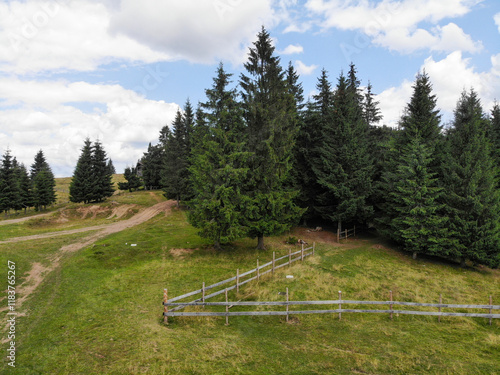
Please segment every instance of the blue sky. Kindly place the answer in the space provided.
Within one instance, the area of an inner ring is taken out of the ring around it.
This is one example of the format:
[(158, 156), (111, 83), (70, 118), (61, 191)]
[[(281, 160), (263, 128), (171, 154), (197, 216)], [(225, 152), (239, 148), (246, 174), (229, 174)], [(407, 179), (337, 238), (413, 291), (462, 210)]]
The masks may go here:
[(177, 110), (189, 98), (194, 105), (205, 100), (204, 90), (210, 87), (218, 64), (222, 60), (236, 85), (250, 46), (263, 24), (270, 32), (284, 67), (291, 61), (300, 74), (306, 96), (313, 94), (321, 69), (326, 68), (333, 86), (342, 70), (346, 72), (351, 61), (356, 65), (363, 86), (371, 82), (384, 117), (380, 124), (395, 125), (411, 95), (415, 74), (424, 68), (429, 75), (445, 122), (452, 120), (453, 109), (462, 90), (473, 87), (479, 93), (485, 111), (489, 112), (496, 98), (500, 100), (500, 2), (496, 0), (307, 0), (302, 1), (290, 0), (140, 0), (26, 0), (0, 2), (0, 154), (7, 149), (29, 167), (38, 149), (42, 149), (57, 176), (71, 176), (85, 138), (100, 139), (120, 173), (126, 165), (133, 165), (145, 150), (149, 142), (157, 143), (159, 130), (166, 124), (171, 124)]

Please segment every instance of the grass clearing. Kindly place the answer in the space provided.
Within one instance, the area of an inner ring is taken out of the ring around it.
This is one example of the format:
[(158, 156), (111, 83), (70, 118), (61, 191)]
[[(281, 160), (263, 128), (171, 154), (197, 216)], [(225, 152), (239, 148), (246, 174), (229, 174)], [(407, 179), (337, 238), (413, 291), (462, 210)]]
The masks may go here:
[[(244, 271), (255, 267), (257, 258), (264, 262), (272, 259), (272, 250), (283, 256), (291, 246), (284, 243), (290, 234), (267, 239), (268, 250), (255, 250), (255, 240), (244, 239), (220, 252), (215, 252), (187, 222), (185, 212), (173, 209), (169, 216), (159, 215), (146, 223), (102, 239), (90, 246), (62, 258), (58, 268), (46, 276), (44, 282), (24, 304), (27, 316), (18, 318), (16, 369), (7, 371), (13, 374), (312, 374), (496, 374), (500, 373), (500, 322), (496, 321), (489, 327), (487, 319), (443, 318), (439, 324), (436, 317), (396, 316), (392, 322), (387, 315), (363, 314), (343, 314), (340, 322), (337, 315), (293, 315), (290, 324), (283, 317), (231, 317), (227, 327), (224, 318), (173, 318), (167, 327), (162, 324), (162, 288), (168, 288), (172, 297), (233, 276), (237, 268)], [(491, 293), (496, 304), (500, 299), (500, 272), (488, 269), (474, 270), (426, 259), (417, 260), (384, 246), (375, 238), (346, 241), (341, 246), (327, 241), (317, 243), (317, 255), (278, 271), (274, 278), (266, 274), (259, 283), (246, 284), (238, 294), (230, 292), (230, 300), (276, 300), (284, 298), (277, 293), (288, 287), (293, 300), (336, 299), (340, 289), (345, 299), (386, 300), (390, 289), (396, 300), (437, 303), (441, 292), (445, 302), (486, 304)], [(7, 259), (15, 261), (20, 274), (29, 270), (32, 262), (48, 262), (62, 245), (77, 240), (76, 236), (0, 246), (3, 265)], [(121, 196), (123, 204), (144, 200), (146, 205), (153, 197), (145, 191)], [(298, 228), (292, 233), (311, 243), (320, 234), (306, 234)], [(284, 278), (288, 274), (294, 275), (293, 279)]]

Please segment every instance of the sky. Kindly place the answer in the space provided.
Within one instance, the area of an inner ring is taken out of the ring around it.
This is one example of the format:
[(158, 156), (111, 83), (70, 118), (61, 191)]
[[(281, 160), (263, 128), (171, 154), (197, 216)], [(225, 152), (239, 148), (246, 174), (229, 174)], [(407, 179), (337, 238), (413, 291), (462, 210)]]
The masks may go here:
[(331, 84), (335, 85), (341, 72), (348, 72), (350, 62), (355, 64), (362, 87), (371, 83), (383, 116), (380, 124), (395, 126), (411, 96), (413, 83), (418, 72), (425, 70), (430, 77), (445, 126), (452, 120), (454, 108), (462, 92), (473, 88), (480, 96), (484, 111), (489, 113), (496, 99), (500, 100), (500, 1), (496, 0), (225, 0), (29, 0), (17, 1), (3, 0), (0, 4), (0, 155), (8, 151), (29, 168), (38, 150), (42, 149), (56, 177), (68, 177), (72, 175), (85, 138), (100, 141), (120, 174), (126, 166), (133, 166), (146, 150), (149, 143), (157, 144), (161, 127), (172, 124), (176, 111), (189, 99), (194, 106), (206, 100), (205, 90), (211, 87), (218, 64), (222, 61), (236, 88), (248, 51), (263, 25), (270, 33), (283, 67), (291, 62), (299, 73), (306, 98), (313, 96), (322, 68), (327, 71)]

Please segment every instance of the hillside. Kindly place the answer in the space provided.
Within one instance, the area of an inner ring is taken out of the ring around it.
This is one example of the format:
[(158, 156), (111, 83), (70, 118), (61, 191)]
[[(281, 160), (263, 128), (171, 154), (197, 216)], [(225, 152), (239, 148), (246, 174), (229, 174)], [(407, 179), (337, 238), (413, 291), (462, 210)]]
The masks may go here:
[[(487, 319), (452, 317), (442, 318), (440, 324), (435, 317), (397, 316), (391, 321), (387, 315), (365, 314), (343, 314), (340, 322), (336, 315), (294, 315), (288, 324), (283, 317), (233, 317), (227, 327), (223, 318), (174, 318), (167, 327), (162, 322), (162, 292), (167, 287), (172, 297), (200, 288), (202, 282), (213, 283), (235, 275), (235, 269), (246, 270), (254, 268), (257, 258), (263, 262), (272, 259), (272, 250), (281, 256), (296, 246), (284, 243), (290, 235), (317, 244), (315, 256), (243, 287), (238, 295), (230, 294), (231, 300), (276, 300), (283, 297), (277, 294), (288, 287), (294, 300), (335, 299), (340, 289), (345, 299), (386, 300), (390, 289), (394, 294), (394, 299), (417, 302), (438, 302), (440, 293), (447, 303), (486, 304), (491, 294), (496, 305), (500, 300), (500, 271), (483, 268), (461, 268), (456, 265), (431, 259), (414, 260), (373, 236), (360, 237), (337, 244), (328, 232), (309, 233), (303, 228), (296, 228), (290, 233), (268, 239), (266, 251), (255, 251), (255, 240), (244, 239), (216, 253), (187, 222), (185, 213), (169, 204), (159, 192), (126, 192), (96, 206), (68, 205), (50, 216), (2, 226), (2, 240), (44, 234), (42, 238), (0, 243), (1, 263), (15, 262), (17, 296), (16, 369), (9, 368), (2, 362), (3, 373), (24, 374), (404, 374), (412, 373), (448, 374), (500, 374), (500, 322), (494, 320), (491, 327)], [(83, 231), (62, 234), (70, 228)], [(109, 216), (119, 211), (125, 214)], [(66, 211), (66, 221), (60, 222)]]

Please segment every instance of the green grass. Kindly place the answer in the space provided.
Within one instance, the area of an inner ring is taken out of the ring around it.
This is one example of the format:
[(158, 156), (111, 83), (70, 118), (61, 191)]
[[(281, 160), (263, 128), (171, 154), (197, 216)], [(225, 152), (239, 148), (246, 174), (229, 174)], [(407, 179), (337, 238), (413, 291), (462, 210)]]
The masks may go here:
[[(365, 314), (344, 314), (339, 322), (337, 315), (297, 315), (287, 324), (283, 317), (231, 317), (229, 327), (223, 318), (172, 318), (168, 327), (162, 324), (162, 288), (168, 288), (171, 297), (200, 288), (202, 282), (211, 283), (233, 276), (237, 268), (244, 271), (254, 268), (257, 257), (263, 262), (271, 259), (273, 250), (285, 255), (290, 247), (284, 243), (290, 234), (267, 239), (268, 251), (255, 250), (255, 241), (244, 239), (218, 253), (186, 222), (185, 213), (174, 209), (168, 218), (161, 215), (142, 225), (110, 236), (76, 253), (65, 255), (58, 269), (47, 275), (45, 281), (23, 307), (28, 315), (18, 318), (16, 370), (7, 370), (3, 363), (5, 373), (20, 374), (374, 374), (500, 374), (500, 322), (496, 321), (489, 327), (487, 319), (443, 318), (439, 324), (436, 317), (396, 316), (391, 322), (387, 315)], [(275, 300), (283, 298), (277, 294), (288, 286), (293, 300), (336, 299), (341, 289), (344, 299), (386, 300), (391, 289), (395, 299), (422, 302), (438, 302), (441, 292), (445, 302), (486, 304), (491, 293), (497, 305), (500, 300), (500, 272), (487, 269), (462, 269), (454, 265), (423, 259), (414, 261), (408, 256), (381, 245), (376, 238), (362, 240), (350, 241), (344, 246), (327, 243), (317, 243), (317, 255), (260, 281), (243, 287), (238, 296), (231, 292), (230, 299), (257, 300)], [(30, 262), (47, 262), (63, 244), (74, 241), (76, 236), (11, 245), (0, 245), (1, 262), (5, 265), (7, 259), (15, 261), (20, 275), (30, 270)], [(122, 197), (124, 202), (149, 199), (144, 191)], [(293, 279), (284, 278), (288, 274), (294, 275)], [(177, 252), (171, 249), (191, 249)]]

